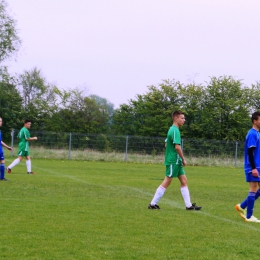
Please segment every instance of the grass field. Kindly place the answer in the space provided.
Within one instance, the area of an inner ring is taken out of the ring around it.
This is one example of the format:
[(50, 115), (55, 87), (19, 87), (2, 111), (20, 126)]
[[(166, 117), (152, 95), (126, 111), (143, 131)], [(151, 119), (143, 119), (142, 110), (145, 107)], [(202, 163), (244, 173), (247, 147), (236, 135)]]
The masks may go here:
[[(5, 174), (10, 181), (0, 183), (1, 214), (0, 247), (0, 259), (38, 260), (43, 259), (74, 259), (85, 260), (121, 259), (159, 260), (173, 259), (182, 260), (219, 259), (223, 260), (246, 259), (259, 259), (258, 235), (260, 231), (260, 224), (254, 223), (245, 223), (233, 207), (247, 196), (248, 188), (245, 182), (242, 168), (230, 168), (190, 166), (186, 168), (192, 200), (203, 207), (201, 212), (186, 211), (180, 192), (178, 180), (174, 180), (159, 204), (163, 210), (148, 210), (147, 207), (156, 189), (164, 177), (164, 165), (105, 162), (76, 161), (33, 159), (33, 169), (37, 175), (27, 175), (24, 161), (15, 167), (12, 174)], [(260, 218), (260, 205), (257, 200), (254, 215)], [(13, 159), (7, 158), (6, 165)]]

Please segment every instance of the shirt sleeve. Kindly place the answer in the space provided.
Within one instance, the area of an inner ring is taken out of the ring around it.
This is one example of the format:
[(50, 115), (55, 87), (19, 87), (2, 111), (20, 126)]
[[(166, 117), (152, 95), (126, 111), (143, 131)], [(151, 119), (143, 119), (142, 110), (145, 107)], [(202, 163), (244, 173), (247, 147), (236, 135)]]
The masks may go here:
[(256, 134), (250, 134), (248, 137), (247, 143), (247, 147), (246, 148), (248, 149), (252, 147), (256, 147), (257, 145), (258, 135)]
[(173, 144), (176, 144), (180, 145), (181, 143), (181, 138), (180, 133), (178, 129), (175, 129), (173, 132)]

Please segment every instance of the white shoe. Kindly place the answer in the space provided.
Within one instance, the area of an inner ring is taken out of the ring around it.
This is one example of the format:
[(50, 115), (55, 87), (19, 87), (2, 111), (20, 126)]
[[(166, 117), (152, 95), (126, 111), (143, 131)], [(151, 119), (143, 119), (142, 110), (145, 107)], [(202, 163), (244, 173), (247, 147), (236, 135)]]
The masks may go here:
[(260, 223), (260, 219), (259, 221), (256, 217), (252, 216), (248, 219), (246, 218), (245, 217), (245, 222), (251, 222)]

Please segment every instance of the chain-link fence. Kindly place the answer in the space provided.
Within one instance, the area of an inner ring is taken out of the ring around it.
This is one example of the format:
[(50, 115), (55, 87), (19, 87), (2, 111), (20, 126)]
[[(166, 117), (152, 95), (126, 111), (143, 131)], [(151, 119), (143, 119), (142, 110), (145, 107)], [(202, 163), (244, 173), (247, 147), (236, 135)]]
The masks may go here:
[[(114, 161), (134, 162), (153, 163), (163, 163), (164, 159), (165, 145), (165, 138), (159, 137), (122, 136), (98, 134), (61, 133), (35, 131), (31, 131), (31, 136), (37, 136), (39, 140), (30, 142), (31, 152), (31, 157), (38, 158), (66, 159), (81, 160)], [(218, 165), (240, 167), (243, 163), (243, 142), (190, 139), (182, 139), (182, 148), (189, 165)], [(15, 155), (18, 145), (18, 137), (17, 139), (18, 130), (11, 131), (11, 143), (15, 150), (10, 155)]]

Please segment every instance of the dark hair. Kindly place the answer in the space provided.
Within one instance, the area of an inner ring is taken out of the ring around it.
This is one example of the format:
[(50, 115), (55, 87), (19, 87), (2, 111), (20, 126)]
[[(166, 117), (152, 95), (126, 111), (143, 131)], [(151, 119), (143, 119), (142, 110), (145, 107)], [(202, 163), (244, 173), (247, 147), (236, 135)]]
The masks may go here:
[(24, 124), (31, 122), (31, 120), (27, 119), (25, 119), (24, 122)]
[(172, 113), (172, 118), (174, 121), (174, 118), (180, 115), (184, 115), (184, 113), (182, 111), (178, 110), (177, 110)]
[(260, 112), (258, 111), (257, 111), (253, 113), (251, 117), (251, 118), (253, 124), (254, 120), (258, 120), (258, 119), (260, 116)]

